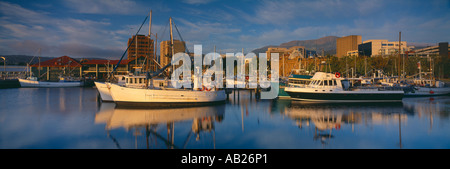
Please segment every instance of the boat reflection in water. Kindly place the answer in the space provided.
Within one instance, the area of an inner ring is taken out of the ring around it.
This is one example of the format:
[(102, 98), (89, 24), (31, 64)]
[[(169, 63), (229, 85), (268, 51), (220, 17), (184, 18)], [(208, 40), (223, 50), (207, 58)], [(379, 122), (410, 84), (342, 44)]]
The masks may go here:
[(442, 120), (443, 119), (448, 119), (450, 111), (450, 107), (449, 105), (450, 101), (450, 97), (448, 96), (436, 96), (434, 97), (417, 97), (407, 98), (403, 99), (403, 105), (406, 111), (412, 112), (420, 118), (429, 118), (429, 129), (431, 130), (433, 126), (433, 124), (434, 118)]
[[(284, 114), (295, 121), (296, 125), (300, 128), (306, 127), (307, 128), (314, 128), (313, 140), (319, 141), (324, 145), (328, 145), (331, 139), (336, 138), (332, 131), (338, 131), (342, 128), (348, 131), (351, 127), (351, 132), (355, 133), (355, 125), (362, 124), (365, 126), (369, 124), (385, 124), (392, 123), (391, 119), (400, 123), (407, 121), (408, 115), (403, 109), (402, 103), (366, 103), (362, 104), (350, 103), (343, 104), (333, 103), (307, 103), (299, 101), (293, 101), (290, 107), (285, 107)], [(400, 147), (401, 145), (401, 125), (399, 125), (399, 135)]]
[[(108, 132), (108, 136), (112, 139), (118, 148), (128, 148), (126, 147), (121, 147), (120, 141), (110, 134), (119, 128), (123, 128), (128, 132), (132, 131), (132, 132), (135, 137), (135, 148), (138, 148), (138, 136), (145, 136), (146, 148), (190, 148), (186, 146), (191, 142), (191, 138), (194, 133), (196, 142), (204, 137), (211, 136), (213, 143), (211, 148), (215, 148), (215, 128), (214, 123), (223, 121), (224, 115), (224, 106), (212, 106), (184, 108), (166, 109), (133, 109), (115, 108), (115, 103), (102, 103), (100, 109), (95, 117), (95, 124), (106, 124), (105, 128)], [(176, 144), (180, 142), (175, 140), (175, 137), (185, 137), (183, 144)], [(179, 129), (176, 136), (175, 133), (175, 128)], [(166, 137), (160, 133), (167, 133)], [(188, 126), (191, 128), (187, 131)], [(161, 140), (164, 144), (160, 144)], [(145, 135), (141, 133), (143, 131)], [(204, 141), (202, 145), (205, 145)]]

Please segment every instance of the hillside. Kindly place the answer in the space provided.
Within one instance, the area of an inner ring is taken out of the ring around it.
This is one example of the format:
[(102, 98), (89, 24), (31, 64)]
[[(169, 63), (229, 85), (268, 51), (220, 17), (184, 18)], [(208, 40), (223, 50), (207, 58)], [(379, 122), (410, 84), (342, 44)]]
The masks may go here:
[(309, 51), (316, 51), (320, 54), (323, 48), (325, 54), (330, 54), (332, 55), (336, 53), (336, 39), (340, 37), (332, 36), (327, 36), (318, 39), (308, 40), (296, 40), (288, 42), (283, 43), (277, 46), (276, 45), (272, 45), (266, 46), (253, 50), (252, 52), (257, 54), (261, 53), (265, 53), (269, 47), (280, 47), (289, 48), (295, 46), (305, 46), (306, 50)]
[[(26, 66), (29, 62), (31, 65), (39, 62), (39, 60), (37, 56), (36, 57), (32, 56), (24, 55), (4, 55), (3, 57), (7, 58), (6, 59), (6, 64), (9, 65), (17, 65)], [(53, 59), (53, 57), (43, 57), (41, 56), (40, 58), (41, 62), (48, 60)], [(3, 59), (1, 59), (1, 62), (3, 62)], [(31, 60), (31, 64), (30, 62)]]
[[(35, 64), (39, 62), (39, 60), (37, 56), (19, 55), (0, 55), (6, 58), (6, 64), (9, 65), (15, 65), (26, 66), (28, 62), (31, 65)], [(41, 56), (40, 59), (41, 62), (56, 58), (57, 57)], [(72, 58), (76, 60), (76, 61), (80, 61), (82, 59), (78, 58)], [(101, 60), (105, 58), (88, 58), (91, 59), (97, 59)], [(3, 59), (0, 59), (0, 62), (2, 66), (3, 64)]]

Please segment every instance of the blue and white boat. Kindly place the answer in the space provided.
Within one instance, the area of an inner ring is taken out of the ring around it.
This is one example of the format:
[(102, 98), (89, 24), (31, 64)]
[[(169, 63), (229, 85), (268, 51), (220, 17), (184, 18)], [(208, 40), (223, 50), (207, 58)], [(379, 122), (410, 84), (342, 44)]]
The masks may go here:
[(318, 72), (311, 78), (311, 82), (305, 86), (300, 86), (290, 83), (284, 90), (290, 95), (293, 100), (298, 100), (318, 102), (396, 102), (400, 102), (404, 96), (404, 92), (401, 88), (387, 87), (363, 86), (357, 85), (357, 83), (360, 79), (353, 78), (353, 79), (339, 77), (337, 74)]
[(79, 87), (83, 86), (83, 82), (80, 81), (72, 80), (69, 78), (62, 78), (62, 76), (58, 82), (39, 81), (37, 78), (38, 77), (29, 77), (25, 79), (20, 78), (18, 79), (20, 83), (21, 87), (28, 88), (50, 88), (69, 87)]

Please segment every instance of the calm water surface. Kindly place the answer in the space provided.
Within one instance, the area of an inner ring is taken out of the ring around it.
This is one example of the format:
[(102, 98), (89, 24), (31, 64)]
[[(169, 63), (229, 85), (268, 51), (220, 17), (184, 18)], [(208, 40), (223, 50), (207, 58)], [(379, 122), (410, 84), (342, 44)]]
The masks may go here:
[(115, 108), (115, 103), (102, 103), (98, 100), (96, 88), (18, 88), (18, 89), (0, 89), (0, 149), (7, 149), (148, 149), (184, 148), (215, 149), (321, 149), (396, 149), (400, 148), (411, 149), (421, 148), (434, 149), (450, 149), (450, 96), (437, 97), (405, 98), (401, 104), (307, 104), (303, 102), (284, 100), (254, 100), (247, 91), (239, 91), (240, 98), (231, 94), (230, 99), (226, 104), (215, 106), (172, 109), (131, 109)]

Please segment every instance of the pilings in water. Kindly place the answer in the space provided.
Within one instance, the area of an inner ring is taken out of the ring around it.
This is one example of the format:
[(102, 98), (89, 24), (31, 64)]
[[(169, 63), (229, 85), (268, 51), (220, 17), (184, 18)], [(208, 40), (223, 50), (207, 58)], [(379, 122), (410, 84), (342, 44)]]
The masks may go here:
[(255, 98), (256, 99), (260, 99), (261, 95), (261, 89), (259, 86), (258, 88), (252, 89), (235, 89), (237, 88), (231, 89), (225, 89), (225, 92), (227, 96), (227, 100), (229, 100), (230, 96), (229, 96), (232, 92), (233, 94), (233, 100), (236, 100), (236, 96), (239, 101), (240, 99), (240, 90), (249, 90), (250, 94), (250, 99), (253, 99), (253, 94)]

